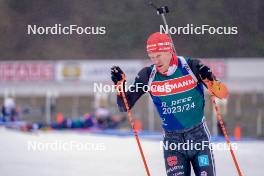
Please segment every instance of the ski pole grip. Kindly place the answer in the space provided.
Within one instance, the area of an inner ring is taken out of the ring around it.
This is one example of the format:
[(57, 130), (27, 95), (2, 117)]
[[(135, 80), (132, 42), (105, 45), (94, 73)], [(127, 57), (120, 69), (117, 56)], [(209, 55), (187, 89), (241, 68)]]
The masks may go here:
[(167, 13), (169, 13), (169, 9), (168, 6), (162, 6), (164, 7), (157, 8), (157, 14), (159, 15)]

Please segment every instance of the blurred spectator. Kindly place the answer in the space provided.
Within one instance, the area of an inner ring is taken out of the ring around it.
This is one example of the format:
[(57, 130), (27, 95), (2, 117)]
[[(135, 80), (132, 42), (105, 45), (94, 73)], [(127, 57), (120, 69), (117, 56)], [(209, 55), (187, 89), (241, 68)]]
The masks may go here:
[(108, 109), (104, 107), (100, 107), (96, 109), (94, 114), (97, 122), (98, 127), (102, 129), (113, 129), (120, 128), (124, 121), (125, 123), (126, 121), (126, 117), (122, 116), (124, 115), (116, 114), (112, 115)]
[(62, 113), (60, 111), (58, 114), (57, 112), (56, 118), (56, 122), (59, 124), (63, 123), (64, 119), (64, 117)]
[(103, 107), (100, 107), (96, 109), (94, 115), (95, 113), (95, 117), (99, 128), (105, 129), (108, 128), (111, 122), (111, 116), (110, 112), (107, 108)]
[(87, 128), (94, 126), (96, 122), (95, 121), (94, 117), (91, 115), (87, 113), (88, 114), (84, 114), (83, 118), (84, 122), (84, 127)]
[(57, 129), (73, 129), (88, 128), (93, 127), (95, 125), (95, 121), (93, 117), (89, 114), (85, 114), (77, 119), (65, 118), (64, 117), (62, 113), (58, 113), (56, 117), (56, 122), (52, 123), (51, 126), (52, 128)]
[(16, 106), (15, 101), (13, 97), (8, 97), (4, 99), (4, 103), (1, 110), (2, 112), (2, 117), (4, 122), (13, 121), (18, 120), (18, 110), (20, 110), (16, 108)]

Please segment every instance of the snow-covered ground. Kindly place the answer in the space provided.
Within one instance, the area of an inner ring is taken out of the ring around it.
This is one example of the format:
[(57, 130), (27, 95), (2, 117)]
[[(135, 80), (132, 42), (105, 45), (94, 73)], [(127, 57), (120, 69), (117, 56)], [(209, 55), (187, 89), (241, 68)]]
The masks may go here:
[[(31, 176), (35, 175), (40, 176), (128, 176), (145, 176), (146, 174), (135, 141), (134, 137), (119, 137), (81, 133), (67, 131), (61, 132), (40, 132), (36, 134), (19, 132), (10, 130), (0, 127), (0, 173), (4, 176)], [(238, 149), (236, 153), (239, 163), (243, 171), (244, 175), (259, 176), (263, 176), (264, 146), (264, 141), (250, 141), (238, 143)], [(165, 171), (162, 150), (160, 150), (160, 142), (157, 140), (150, 140), (145, 138), (141, 140), (150, 169), (152, 176), (165, 176)], [(218, 176), (232, 176), (237, 175), (229, 151), (215, 151), (216, 168)], [(70, 149), (70, 144), (74, 145)]]

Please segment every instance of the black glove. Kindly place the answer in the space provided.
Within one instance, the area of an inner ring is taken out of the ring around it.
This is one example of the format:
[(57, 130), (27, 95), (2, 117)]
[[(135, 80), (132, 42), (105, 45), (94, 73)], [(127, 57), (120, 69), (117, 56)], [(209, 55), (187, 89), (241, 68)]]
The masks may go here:
[(121, 70), (119, 66), (113, 66), (111, 69), (111, 78), (115, 85), (120, 81), (123, 80), (125, 81), (125, 75), (123, 71)]
[(202, 80), (207, 79), (210, 81), (216, 80), (215, 79), (215, 78), (210, 68), (205, 65), (201, 64), (199, 64), (199, 74)]

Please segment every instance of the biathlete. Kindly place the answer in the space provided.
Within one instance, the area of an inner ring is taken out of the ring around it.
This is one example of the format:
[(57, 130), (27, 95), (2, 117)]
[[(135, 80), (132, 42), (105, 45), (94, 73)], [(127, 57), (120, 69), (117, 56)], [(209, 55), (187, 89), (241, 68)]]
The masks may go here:
[[(190, 176), (192, 166), (196, 176), (216, 176), (214, 157), (210, 145), (210, 135), (206, 123), (204, 115), (205, 100), (204, 97), (204, 85), (210, 94), (222, 99), (228, 97), (228, 91), (226, 86), (215, 77), (210, 68), (200, 62), (200, 60), (179, 56), (176, 53), (173, 49), (173, 43), (168, 35), (157, 32), (149, 36), (146, 47), (148, 55), (153, 64), (148, 67), (143, 68), (138, 74), (133, 85), (130, 90), (124, 92), (130, 109), (131, 109), (136, 102), (145, 92), (149, 93), (160, 116), (164, 133), (163, 147), (166, 172), (167, 176)], [(123, 88), (125, 84), (125, 74), (118, 65), (111, 68), (112, 80), (118, 89), (118, 91), (123, 91), (119, 88)], [(118, 107), (122, 111), (126, 111), (122, 96), (118, 93), (117, 100)]]

